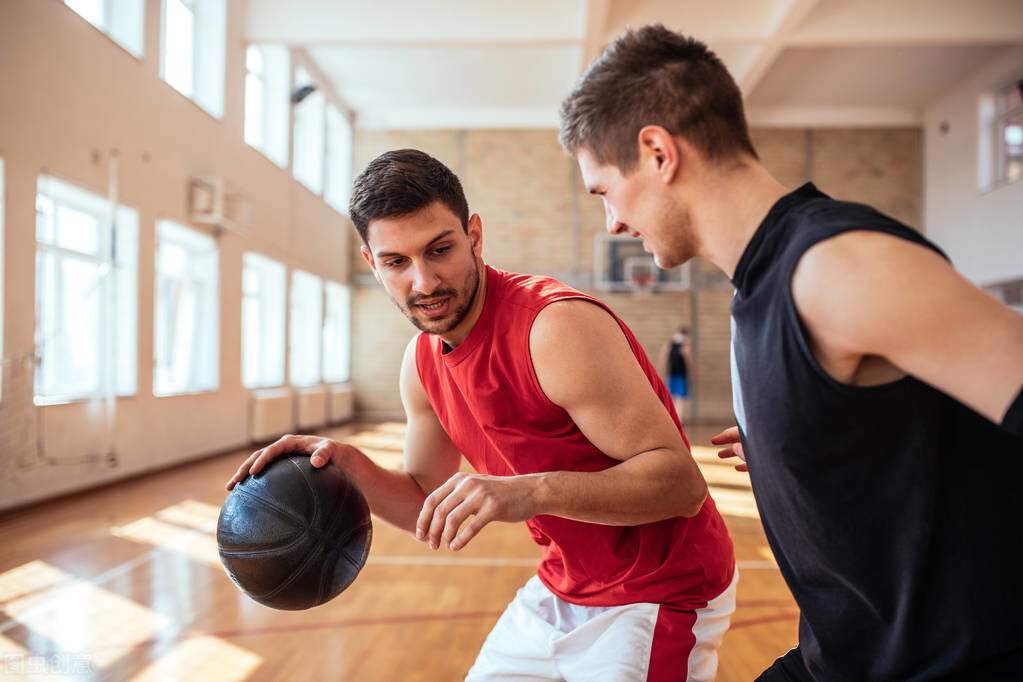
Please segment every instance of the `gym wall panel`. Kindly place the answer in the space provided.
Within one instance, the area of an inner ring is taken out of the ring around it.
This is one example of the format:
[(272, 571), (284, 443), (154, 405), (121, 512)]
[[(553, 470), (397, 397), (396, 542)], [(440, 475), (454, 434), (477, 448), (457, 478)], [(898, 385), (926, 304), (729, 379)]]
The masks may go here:
[(922, 167), (922, 131), (918, 128), (875, 130), (831, 129), (812, 131), (812, 163), (810, 176), (821, 190), (839, 199), (868, 203), (881, 211), (921, 231)]
[(295, 430), (295, 419), (294, 396), (292, 390), (285, 388), (253, 390), (250, 399), (249, 422), (249, 438), (252, 443), (259, 443), (269, 441)]
[(328, 423), (333, 424), (339, 424), (350, 420), (355, 416), (354, 403), (354, 390), (350, 383), (344, 383), (342, 384), (333, 384), (328, 386)]
[(299, 389), (296, 393), (296, 421), (298, 429), (303, 432), (323, 427), (327, 423), (328, 405), (328, 392), (325, 386), (315, 386)]

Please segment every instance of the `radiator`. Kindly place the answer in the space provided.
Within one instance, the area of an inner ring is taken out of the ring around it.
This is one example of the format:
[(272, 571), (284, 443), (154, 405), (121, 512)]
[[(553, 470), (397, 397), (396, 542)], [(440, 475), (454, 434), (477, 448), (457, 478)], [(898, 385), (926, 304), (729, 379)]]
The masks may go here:
[(327, 419), (327, 404), (328, 394), (325, 386), (315, 386), (313, 387), (299, 389), (297, 393), (297, 423), (298, 429), (304, 431), (325, 426)]
[(332, 384), (328, 386), (329, 394), (329, 411), (328, 416), (330, 424), (337, 424), (351, 420), (354, 416), (354, 392), (350, 383), (342, 383), (340, 384)]
[(290, 389), (280, 388), (278, 389), (264, 389), (256, 390), (251, 393), (249, 435), (252, 442), (263, 442), (268, 441), (295, 430), (293, 395)]

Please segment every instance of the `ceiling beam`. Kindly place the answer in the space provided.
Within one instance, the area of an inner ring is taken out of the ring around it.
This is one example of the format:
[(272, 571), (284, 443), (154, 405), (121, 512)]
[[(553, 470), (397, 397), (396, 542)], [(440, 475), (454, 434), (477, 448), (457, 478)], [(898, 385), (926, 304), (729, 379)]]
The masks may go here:
[(775, 27), (768, 39), (764, 42), (760, 51), (744, 74), (739, 79), (740, 89), (745, 97), (752, 93), (781, 53), (787, 46), (789, 40), (820, 0), (787, 0), (785, 7), (779, 6), (780, 14), (775, 23)]
[(788, 44), (810, 47), (860, 45), (865, 46), (899, 44), (911, 45), (1018, 44), (1023, 38), (1023, 2), (1017, 0), (889, 0), (880, 3), (875, 0), (846, 0), (841, 3), (829, 4), (804, 22), (790, 39)]

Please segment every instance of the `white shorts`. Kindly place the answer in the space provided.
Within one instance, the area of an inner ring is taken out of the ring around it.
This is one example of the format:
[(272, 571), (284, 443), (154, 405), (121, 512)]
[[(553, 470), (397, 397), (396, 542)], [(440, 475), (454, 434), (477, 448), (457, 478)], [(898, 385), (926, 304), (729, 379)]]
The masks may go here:
[(654, 603), (640, 603), (611, 607), (590, 607), (571, 604), (557, 597), (535, 576), (520, 589), (487, 638), (474, 665), (467, 674), (466, 682), (528, 681), (534, 680), (576, 682), (711, 681), (716, 677), (717, 652), (734, 610), (738, 574), (737, 570), (729, 586), (703, 609), (686, 611)]

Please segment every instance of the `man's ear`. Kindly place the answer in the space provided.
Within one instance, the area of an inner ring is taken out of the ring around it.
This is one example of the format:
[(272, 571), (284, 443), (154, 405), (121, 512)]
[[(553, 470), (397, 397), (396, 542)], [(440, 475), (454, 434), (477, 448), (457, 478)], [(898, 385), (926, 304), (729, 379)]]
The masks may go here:
[(377, 281), (380, 282), (380, 276), (376, 266), (376, 264), (371, 252), (367, 245), (363, 244), (360, 248), (361, 253), (364, 259), (369, 265)]
[(482, 254), (483, 243), (482, 234), (482, 221), (479, 215), (474, 213), (470, 218), (467, 227), (467, 233), (471, 242), (473, 251), (479, 259)]
[(665, 183), (669, 183), (674, 180), (681, 168), (682, 149), (673, 135), (661, 126), (651, 125), (642, 128), (638, 135), (639, 157), (640, 164), (660, 176)]

